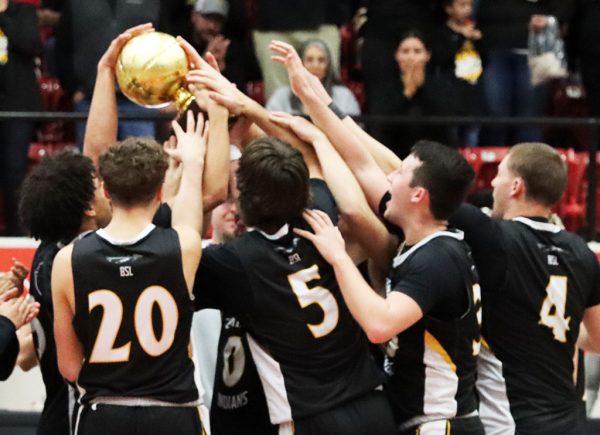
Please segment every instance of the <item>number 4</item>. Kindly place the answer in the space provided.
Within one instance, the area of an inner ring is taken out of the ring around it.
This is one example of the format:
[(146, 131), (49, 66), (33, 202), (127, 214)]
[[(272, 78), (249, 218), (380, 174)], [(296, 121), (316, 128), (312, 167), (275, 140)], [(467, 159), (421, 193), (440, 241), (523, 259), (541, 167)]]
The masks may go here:
[[(553, 330), (554, 339), (562, 343), (566, 343), (566, 331), (570, 330), (569, 323), (571, 317), (565, 317), (567, 297), (567, 277), (563, 276), (551, 275), (546, 290), (547, 295), (543, 302), (540, 313), (539, 323)], [(554, 313), (552, 311), (554, 307)]]

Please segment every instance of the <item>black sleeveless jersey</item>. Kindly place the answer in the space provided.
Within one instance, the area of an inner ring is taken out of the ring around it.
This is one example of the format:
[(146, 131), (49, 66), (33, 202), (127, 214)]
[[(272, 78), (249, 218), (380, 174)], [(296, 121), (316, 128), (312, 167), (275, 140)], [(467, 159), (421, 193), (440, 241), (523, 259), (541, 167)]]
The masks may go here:
[(535, 420), (548, 422), (570, 420), (581, 423), (581, 392), (577, 385), (577, 371), (574, 365), (574, 352), (581, 322), (586, 308), (600, 304), (600, 267), (597, 259), (582, 239), (540, 218), (516, 218), (510, 221), (493, 221), (472, 207), (463, 206), (454, 220), (464, 228), (480, 273), (483, 295), (483, 335), (500, 363), (504, 377), (506, 395), (518, 432), (536, 426)]
[(85, 360), (78, 379), (78, 385), (82, 391), (81, 402), (85, 403), (95, 398), (109, 396), (145, 398), (181, 404), (198, 400), (198, 393), (194, 381), (194, 367), (189, 350), (193, 303), (188, 292), (182, 268), (180, 244), (177, 233), (171, 229), (163, 229), (150, 225), (136, 239), (128, 242), (114, 241), (102, 230), (89, 234), (74, 244), (72, 260), (76, 307), (73, 325), (83, 346)]
[[(271, 236), (254, 229), (227, 244), (206, 248), (196, 278), (195, 293), (198, 306), (216, 308), (235, 315), (249, 332), (248, 341), (266, 395), (271, 423), (278, 424), (318, 414), (368, 393), (381, 384), (382, 380), (369, 352), (366, 337), (347, 309), (330, 265), (322, 258), (312, 243), (294, 234), (291, 227), (287, 225)], [(311, 189), (314, 200), (313, 207), (325, 210), (336, 221), (333, 199), (324, 182), (319, 180), (311, 180)]]
[(32, 279), (30, 289), (30, 293), (40, 305), (40, 311), (37, 317), (31, 324), (36, 354), (38, 359), (46, 393), (46, 397), (43, 410), (38, 424), (37, 435), (68, 434), (70, 430), (69, 419), (69, 399), (68, 388), (58, 369), (53, 327), (54, 322), (51, 288), (51, 275), (54, 258), (61, 247), (55, 242), (42, 241), (36, 251), (32, 265)]
[(390, 275), (388, 292), (397, 291), (409, 295), (423, 310), (423, 318), (388, 343), (384, 367), (388, 377), (386, 384), (394, 412), (401, 429), (405, 430), (424, 422), (441, 419), (449, 419), (459, 416), (475, 415), (477, 404), (475, 389), (477, 357), (479, 351), (481, 313), (480, 294), (477, 274), (467, 246), (462, 240), (462, 233), (448, 230), (435, 233), (411, 247), (405, 247), (393, 261), (393, 268)]
[(219, 338), (214, 388), (210, 410), (210, 416), (211, 434), (216, 435), (227, 435), (246, 434), (251, 427), (253, 432), (262, 435), (277, 434), (278, 430), (276, 426), (271, 425), (264, 391), (253, 359), (250, 350), (245, 330), (236, 317), (223, 313), (222, 318), (221, 333)]

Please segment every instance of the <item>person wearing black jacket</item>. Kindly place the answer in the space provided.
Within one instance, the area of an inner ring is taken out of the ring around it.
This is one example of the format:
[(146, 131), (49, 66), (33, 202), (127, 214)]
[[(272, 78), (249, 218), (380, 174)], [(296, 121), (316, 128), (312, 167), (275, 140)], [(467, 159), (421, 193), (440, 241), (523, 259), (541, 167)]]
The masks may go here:
[[(41, 53), (41, 44), (38, 31), (36, 10), (34, 6), (9, 0), (0, 0), (0, 111), (36, 111), (41, 109), (41, 101), (34, 70), (34, 58)], [(0, 189), (3, 199), (6, 228), (5, 235), (12, 236), (20, 234), (17, 212), (17, 191), (26, 174), (28, 150), (33, 133), (33, 121), (13, 119), (9, 121), (0, 120)]]

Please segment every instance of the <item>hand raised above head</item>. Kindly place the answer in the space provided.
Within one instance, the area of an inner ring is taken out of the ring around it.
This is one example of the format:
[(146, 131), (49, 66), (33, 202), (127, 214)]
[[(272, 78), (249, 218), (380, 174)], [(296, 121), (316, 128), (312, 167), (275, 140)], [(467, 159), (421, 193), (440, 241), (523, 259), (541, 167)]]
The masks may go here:
[(111, 43), (106, 51), (101, 58), (98, 64), (98, 68), (102, 68), (105, 67), (114, 70), (120, 53), (124, 45), (132, 38), (141, 34), (154, 31), (153, 24), (151, 23), (145, 23), (128, 29), (116, 37)]

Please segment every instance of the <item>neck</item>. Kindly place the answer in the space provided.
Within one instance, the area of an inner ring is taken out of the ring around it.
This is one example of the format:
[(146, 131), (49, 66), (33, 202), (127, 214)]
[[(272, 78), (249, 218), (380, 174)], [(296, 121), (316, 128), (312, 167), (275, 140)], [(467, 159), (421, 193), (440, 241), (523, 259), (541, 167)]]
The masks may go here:
[(552, 214), (551, 208), (540, 204), (528, 202), (520, 202), (516, 203), (513, 203), (504, 214), (503, 219), (509, 220), (521, 216), (531, 217), (535, 216), (544, 217), (548, 217)]
[(153, 202), (152, 204), (127, 208), (113, 207), (113, 213), (111, 222), (105, 229), (109, 235), (117, 239), (121, 239), (125, 240), (130, 239), (136, 236), (150, 224), (155, 213), (158, 204)]
[(436, 220), (432, 219), (421, 218), (412, 222), (410, 222), (402, 226), (405, 237), (405, 241), (407, 245), (413, 245), (436, 232), (446, 230), (447, 228), (447, 221)]
[(98, 226), (95, 219), (89, 217), (85, 217), (82, 222), (81, 226), (79, 230), (79, 234), (81, 234), (88, 231), (94, 231), (98, 229)]

